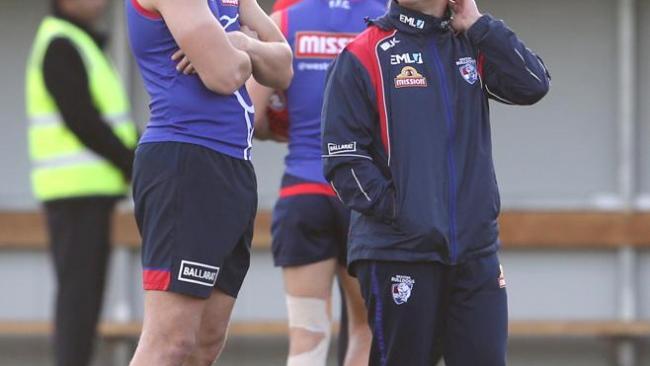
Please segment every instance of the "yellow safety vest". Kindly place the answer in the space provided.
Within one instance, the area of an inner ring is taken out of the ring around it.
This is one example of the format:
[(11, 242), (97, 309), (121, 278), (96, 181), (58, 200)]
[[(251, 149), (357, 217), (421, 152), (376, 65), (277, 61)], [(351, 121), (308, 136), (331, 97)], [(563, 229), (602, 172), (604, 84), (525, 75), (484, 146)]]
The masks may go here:
[(105, 121), (110, 124), (114, 132), (127, 147), (133, 148), (137, 142), (137, 130), (131, 119), (128, 99), (115, 68), (95, 42), (85, 31), (71, 23), (54, 17), (46, 17), (38, 30), (27, 66), (26, 83), (26, 108), (29, 121), (28, 139), (30, 155), (33, 163), (32, 176), (32, 183), (35, 196), (41, 201), (97, 195), (119, 195), (127, 193), (127, 185), (120, 171), (109, 162), (85, 147), (65, 125), (55, 102), (46, 87), (43, 74), (43, 59), (52, 39), (64, 37), (69, 40), (78, 50), (84, 63), (89, 81), (89, 86), (93, 101)]

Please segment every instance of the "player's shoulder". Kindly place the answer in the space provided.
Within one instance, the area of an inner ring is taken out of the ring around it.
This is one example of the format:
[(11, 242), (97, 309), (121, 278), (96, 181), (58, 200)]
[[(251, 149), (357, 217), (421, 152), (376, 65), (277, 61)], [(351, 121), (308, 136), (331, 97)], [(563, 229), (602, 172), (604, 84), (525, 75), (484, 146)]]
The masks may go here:
[(372, 23), (366, 29), (355, 37), (346, 47), (346, 51), (351, 53), (361, 59), (365, 59), (370, 57), (374, 57), (376, 50), (381, 47), (382, 42), (390, 41), (390, 39), (394, 36), (396, 31), (394, 29), (384, 28)]
[(272, 12), (284, 11), (292, 7), (301, 2), (301, 0), (278, 0), (273, 6)]

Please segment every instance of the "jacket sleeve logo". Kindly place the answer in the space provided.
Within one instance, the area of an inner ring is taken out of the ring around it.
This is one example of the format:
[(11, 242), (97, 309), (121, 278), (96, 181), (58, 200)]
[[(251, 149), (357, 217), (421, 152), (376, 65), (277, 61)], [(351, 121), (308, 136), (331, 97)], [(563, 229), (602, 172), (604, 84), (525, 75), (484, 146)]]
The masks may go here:
[(463, 79), (471, 85), (475, 84), (478, 79), (478, 72), (476, 62), (473, 58), (469, 57), (465, 57), (458, 60), (456, 64), (459, 68), (460, 73)]
[(294, 49), (296, 58), (308, 58), (331, 59), (335, 58), (356, 36), (357, 34), (345, 33), (313, 32), (305, 31), (296, 33)]
[(417, 87), (427, 87), (427, 82), (426, 78), (417, 71), (414, 67), (410, 66), (406, 66), (402, 68), (400, 73), (394, 80), (396, 88)]
[(216, 282), (220, 268), (192, 261), (182, 260), (181, 263), (178, 274), (178, 280), (180, 281), (192, 283), (210, 287), (214, 286)]
[(346, 143), (342, 144), (328, 143), (328, 151), (329, 155), (332, 155), (348, 153), (353, 153), (357, 151), (357, 145), (356, 141), (354, 142)]

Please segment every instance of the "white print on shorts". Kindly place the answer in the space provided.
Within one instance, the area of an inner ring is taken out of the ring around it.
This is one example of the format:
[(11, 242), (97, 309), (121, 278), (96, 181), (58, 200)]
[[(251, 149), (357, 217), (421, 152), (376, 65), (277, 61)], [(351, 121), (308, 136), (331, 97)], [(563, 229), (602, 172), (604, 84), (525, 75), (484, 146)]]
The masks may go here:
[(205, 286), (213, 287), (216, 282), (220, 268), (196, 262), (182, 260), (181, 263), (178, 274), (178, 280), (181, 281), (193, 283)]

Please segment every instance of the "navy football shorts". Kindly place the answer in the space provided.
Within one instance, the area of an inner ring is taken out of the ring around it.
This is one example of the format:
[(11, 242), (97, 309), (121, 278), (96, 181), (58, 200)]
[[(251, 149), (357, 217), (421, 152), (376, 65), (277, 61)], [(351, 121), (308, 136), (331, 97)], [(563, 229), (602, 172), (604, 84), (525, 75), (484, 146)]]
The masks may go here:
[(233, 158), (198, 145), (172, 142), (142, 144), (137, 148), (134, 169), (133, 192), (135, 204), (135, 216), (143, 240), (142, 255), (144, 290), (167, 291), (203, 298), (209, 297), (215, 287), (233, 297), (237, 296), (249, 267), (254, 220), (257, 208), (257, 191), (255, 174), (251, 162)]
[(337, 258), (342, 265), (346, 263), (347, 237), (349, 222), (349, 212), (340, 201), (333, 190), (328, 184), (316, 182), (309, 182), (293, 176), (284, 175), (280, 196), (273, 213), (272, 228), (272, 248), (275, 265), (280, 267), (299, 266), (318, 262), (332, 258)]

